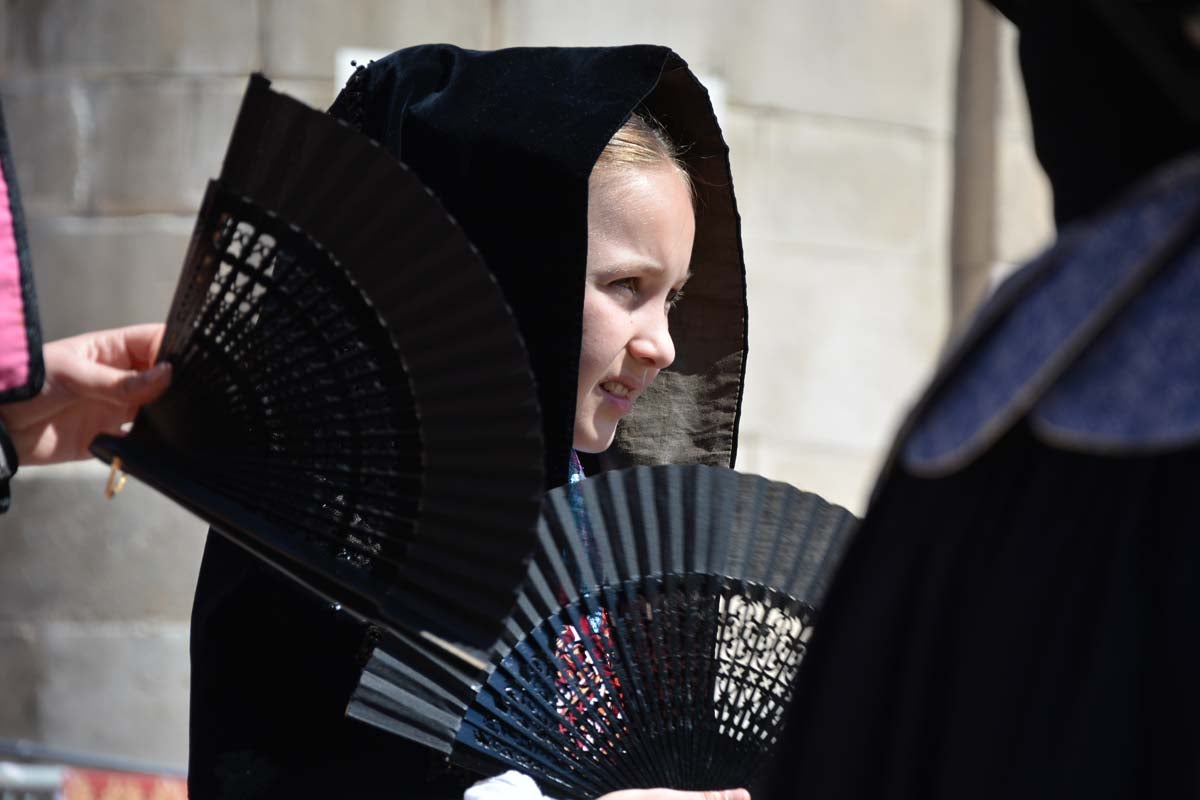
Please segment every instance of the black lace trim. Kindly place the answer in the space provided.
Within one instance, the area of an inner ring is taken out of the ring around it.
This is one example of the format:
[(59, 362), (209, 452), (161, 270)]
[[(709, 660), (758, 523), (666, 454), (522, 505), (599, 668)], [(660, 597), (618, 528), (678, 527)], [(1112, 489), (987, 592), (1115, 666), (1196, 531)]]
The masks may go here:
[(363, 132), (364, 118), (365, 114), (364, 103), (367, 75), (367, 68), (363, 65), (351, 62), (356, 68), (344, 87), (328, 110), (329, 114), (341, 120), (358, 132)]

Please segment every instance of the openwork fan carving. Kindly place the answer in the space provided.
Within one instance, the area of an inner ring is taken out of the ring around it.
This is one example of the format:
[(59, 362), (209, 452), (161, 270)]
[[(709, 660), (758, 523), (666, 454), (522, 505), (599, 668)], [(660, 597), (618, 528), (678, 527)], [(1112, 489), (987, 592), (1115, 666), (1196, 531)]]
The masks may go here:
[(173, 383), (163, 398), (143, 409), (127, 437), (99, 437), (92, 450), (191, 509), (230, 537), (303, 582), (391, 629), (434, 633), (448, 640), (476, 646), (492, 645), (534, 543), (538, 503), (542, 491), (540, 423), (529, 366), (514, 321), (494, 280), (462, 232), (415, 176), (371, 141), (329, 117), (271, 90), (265, 78), (252, 77), (219, 180), (210, 183), (172, 305), (160, 358), (173, 362)]
[(554, 796), (591, 797), (623, 788), (662, 787), (701, 789), (750, 786), (780, 733), (794, 677), (814, 629), (820, 598), (856, 521), (848, 511), (787, 485), (717, 467), (667, 466), (608, 473), (552, 492), (544, 503), (537, 550), (502, 638), (477, 669), (448, 652), (439, 660), (422, 659), (404, 638), (384, 642), (369, 663), (351, 706), (352, 715), (448, 753), (452, 761), (488, 774), (514, 767), (539, 779)]

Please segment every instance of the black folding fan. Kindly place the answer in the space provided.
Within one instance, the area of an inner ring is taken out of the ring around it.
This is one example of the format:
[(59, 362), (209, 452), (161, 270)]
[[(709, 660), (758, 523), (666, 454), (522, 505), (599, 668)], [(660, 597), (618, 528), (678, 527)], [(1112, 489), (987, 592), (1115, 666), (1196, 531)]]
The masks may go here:
[(785, 484), (715, 466), (664, 466), (607, 473), (551, 492), (544, 502), (537, 549), (502, 637), (479, 666), (449, 650), (435, 657), (403, 636), (386, 641), (372, 656), (350, 706), (351, 716), (448, 753), (451, 761), (487, 774), (515, 768), (533, 776), (553, 795), (588, 798), (619, 789), (658, 787), (693, 789), (749, 787), (780, 732), (794, 675), (812, 633), (818, 604), (856, 520), (847, 510)]
[(305, 583), (391, 629), (421, 630), (478, 647), (493, 644), (532, 550), (543, 483), (540, 425), (533, 380), (515, 322), (493, 278), (454, 221), (413, 174), (373, 142), (338, 121), (270, 89), (268, 80), (256, 75), (250, 81), (219, 179), (209, 184), (173, 302), (159, 359), (173, 363), (173, 382), (164, 397), (142, 409), (127, 437), (98, 437), (92, 451), (188, 507), (229, 537)]

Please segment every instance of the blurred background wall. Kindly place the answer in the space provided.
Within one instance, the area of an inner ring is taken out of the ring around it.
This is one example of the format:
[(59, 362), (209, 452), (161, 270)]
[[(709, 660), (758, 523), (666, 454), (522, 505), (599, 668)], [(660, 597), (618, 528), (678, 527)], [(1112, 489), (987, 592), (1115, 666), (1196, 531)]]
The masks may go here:
[[(860, 513), (890, 437), (951, 332), (997, 277), (1052, 236), (1048, 191), (1032, 154), (1011, 29), (976, 0), (610, 0), (604, 4), (535, 0), (6, 0), (0, 6), (0, 88), (28, 219), (34, 267), (47, 340), (102, 327), (164, 319), (205, 182), (217, 172), (248, 73), (260, 69), (282, 90), (322, 108), (335, 96), (335, 53), (346, 46), (384, 49), (440, 40), (474, 48), (655, 42), (671, 45), (720, 90), (744, 232), (750, 296), (751, 346), (739, 468), (794, 483)], [(14, 509), (0, 524), (0, 735), (180, 766), (186, 763), (188, 614), (206, 527), (144, 487), (133, 484), (112, 503), (100, 497), (107, 471), (97, 464), (22, 470), (14, 484)]]

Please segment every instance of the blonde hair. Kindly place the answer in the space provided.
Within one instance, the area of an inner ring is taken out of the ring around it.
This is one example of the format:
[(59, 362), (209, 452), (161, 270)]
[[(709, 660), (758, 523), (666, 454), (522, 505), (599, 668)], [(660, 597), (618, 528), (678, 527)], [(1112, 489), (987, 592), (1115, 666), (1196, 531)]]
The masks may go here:
[(635, 111), (611, 138), (596, 161), (593, 170), (618, 170), (641, 166), (666, 164), (675, 167), (683, 181), (692, 200), (695, 201), (695, 189), (692, 179), (682, 158), (682, 152), (659, 125)]

